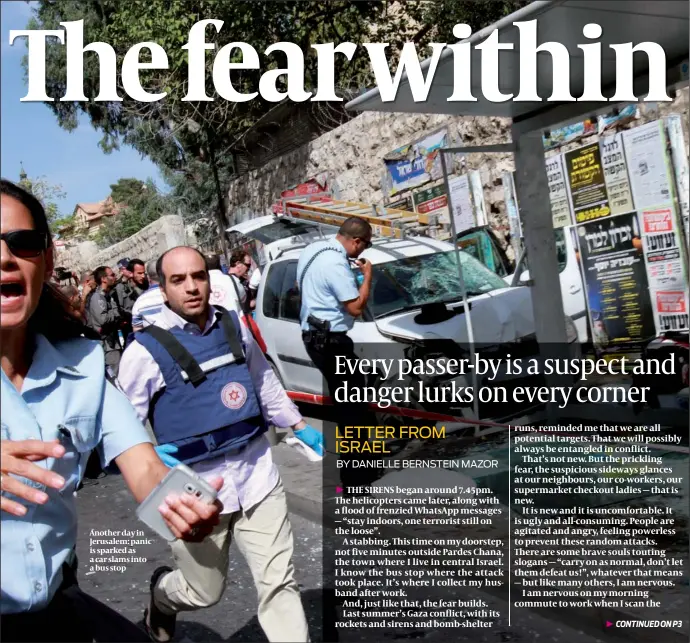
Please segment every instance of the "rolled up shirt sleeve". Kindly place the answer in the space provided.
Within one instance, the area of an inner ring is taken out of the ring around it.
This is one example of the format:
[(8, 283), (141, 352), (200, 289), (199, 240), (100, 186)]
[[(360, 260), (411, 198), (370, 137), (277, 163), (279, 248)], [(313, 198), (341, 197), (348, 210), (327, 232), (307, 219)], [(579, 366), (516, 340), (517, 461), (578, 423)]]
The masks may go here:
[(284, 388), (270, 366), (263, 353), (246, 326), (242, 324), (242, 338), (245, 346), (247, 363), (264, 417), (270, 423), (281, 428), (285, 428), (295, 425), (303, 419), (297, 407), (289, 398)]
[(132, 326), (136, 328), (137, 327), (143, 326), (143, 317), (141, 313), (141, 308), (137, 307), (135, 301), (135, 305), (132, 310)]
[(104, 400), (100, 412), (101, 440), (98, 446), (99, 454), (103, 467), (107, 466), (111, 461), (129, 449), (141, 443), (151, 443), (149, 436), (128, 399), (109, 382), (105, 383)]

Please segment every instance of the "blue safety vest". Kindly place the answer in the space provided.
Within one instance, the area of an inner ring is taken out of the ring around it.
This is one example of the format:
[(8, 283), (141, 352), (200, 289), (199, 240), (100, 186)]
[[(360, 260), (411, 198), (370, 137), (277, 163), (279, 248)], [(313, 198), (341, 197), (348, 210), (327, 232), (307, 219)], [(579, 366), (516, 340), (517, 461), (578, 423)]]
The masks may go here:
[(190, 464), (242, 449), (247, 443), (267, 430), (266, 424), (245, 358), (237, 313), (221, 311), (221, 316), (210, 332), (204, 335), (192, 335), (176, 327), (168, 331), (155, 326), (149, 326), (136, 334), (136, 340), (148, 350), (160, 368), (166, 385), (152, 400), (149, 417), (158, 444), (173, 444), (178, 447), (177, 458), (186, 464)]

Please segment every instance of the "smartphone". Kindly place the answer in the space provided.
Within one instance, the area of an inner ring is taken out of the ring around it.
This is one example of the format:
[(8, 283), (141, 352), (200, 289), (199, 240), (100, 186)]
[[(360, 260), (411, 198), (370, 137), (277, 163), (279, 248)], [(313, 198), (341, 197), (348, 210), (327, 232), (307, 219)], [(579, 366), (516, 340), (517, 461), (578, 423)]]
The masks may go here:
[(176, 538), (168, 526), (158, 508), (169, 494), (181, 496), (186, 494), (191, 495), (204, 502), (210, 504), (214, 502), (217, 496), (216, 490), (191, 469), (182, 463), (174, 467), (142, 502), (136, 510), (136, 514), (138, 518), (168, 542), (176, 540)]

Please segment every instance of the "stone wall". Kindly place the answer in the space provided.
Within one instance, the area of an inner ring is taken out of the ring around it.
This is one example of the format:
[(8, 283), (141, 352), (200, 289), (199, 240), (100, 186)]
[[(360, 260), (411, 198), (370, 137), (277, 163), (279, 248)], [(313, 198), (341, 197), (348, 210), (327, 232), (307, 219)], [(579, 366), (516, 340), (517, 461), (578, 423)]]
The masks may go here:
[[(510, 142), (510, 122), (506, 119), (483, 117), (452, 117), (447, 115), (386, 113), (367, 112), (292, 152), (277, 158), (232, 182), (229, 192), (229, 216), (232, 221), (268, 214), (284, 189), (313, 177), (318, 177), (339, 198), (382, 205), (384, 198), (381, 187), (384, 170), (383, 158), (396, 148), (410, 143), (442, 127), (448, 127), (454, 145), (485, 145)], [(185, 243), (194, 244), (195, 240), (179, 216), (170, 215), (162, 218), (128, 239), (99, 252), (91, 241), (58, 253), (58, 264), (79, 271), (95, 268), (99, 265), (113, 265), (121, 257), (138, 258), (147, 261), (160, 255), (165, 249)], [(509, 228), (505, 208), (501, 174), (514, 169), (512, 155), (494, 154), (472, 154), (455, 160), (469, 168), (480, 170), (489, 221), (494, 230), (507, 235)], [(687, 130), (688, 88), (679, 92), (673, 103), (641, 106), (639, 124), (672, 113), (682, 114), (687, 147), (690, 138)], [(590, 141), (579, 141), (568, 147), (575, 147)]]
[(194, 242), (186, 232), (182, 217), (175, 215), (169, 215), (160, 218), (134, 235), (116, 244), (98, 252), (94, 252), (95, 243), (86, 242), (65, 250), (57, 250), (56, 255), (56, 265), (63, 266), (79, 273), (88, 270), (92, 270), (101, 265), (114, 266), (119, 259), (126, 257), (131, 259), (138, 258), (145, 262), (158, 258), (165, 250), (180, 245)]
[[(442, 127), (447, 126), (455, 143), (464, 145), (504, 143), (510, 141), (510, 123), (507, 119), (480, 117), (450, 117), (446, 115), (383, 113), (369, 112), (361, 115), (294, 151), (271, 161), (261, 168), (250, 172), (232, 183), (229, 192), (230, 217), (238, 210), (259, 216), (269, 213), (272, 205), (287, 187), (317, 176), (323, 181), (327, 181), (330, 189), (341, 198), (376, 204), (383, 203), (381, 180), (384, 173), (383, 157), (392, 151)], [(468, 167), (484, 166), (500, 176), (501, 171), (512, 168), (510, 157), (481, 154), (468, 159)]]
[[(270, 213), (272, 205), (286, 188), (313, 177), (327, 183), (336, 197), (382, 205), (384, 196), (381, 190), (381, 180), (384, 173), (383, 157), (392, 151), (446, 125), (456, 146), (484, 145), (510, 142), (510, 122), (506, 119), (483, 117), (455, 117), (444, 115), (367, 112), (294, 151), (278, 158), (234, 181), (229, 190), (229, 218), (233, 222)], [(497, 232), (507, 234), (509, 229), (505, 208), (501, 174), (514, 169), (512, 155), (490, 154), (472, 154), (458, 160), (468, 168), (480, 170), (489, 222)], [(688, 89), (684, 88), (672, 103), (642, 106), (639, 124), (672, 113), (682, 113), (687, 145)], [(589, 141), (579, 141), (575, 147)]]

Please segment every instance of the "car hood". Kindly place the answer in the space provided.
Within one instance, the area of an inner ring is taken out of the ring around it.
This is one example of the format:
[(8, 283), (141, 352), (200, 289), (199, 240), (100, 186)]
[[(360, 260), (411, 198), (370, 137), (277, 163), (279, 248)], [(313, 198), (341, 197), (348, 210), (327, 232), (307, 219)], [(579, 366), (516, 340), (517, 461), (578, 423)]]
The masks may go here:
[[(471, 306), (470, 314), (474, 335), (474, 341), (479, 344), (490, 344), (511, 342), (534, 334), (535, 330), (530, 289), (523, 287), (499, 289), (490, 293), (470, 298)], [(380, 333), (393, 339), (410, 340), (449, 339), (459, 343), (468, 342), (467, 324), (464, 313), (456, 315), (450, 319), (436, 324), (420, 324), (415, 321), (421, 310), (415, 309), (376, 320), (376, 325)], [(450, 303), (448, 307), (455, 307), (456, 303)]]

